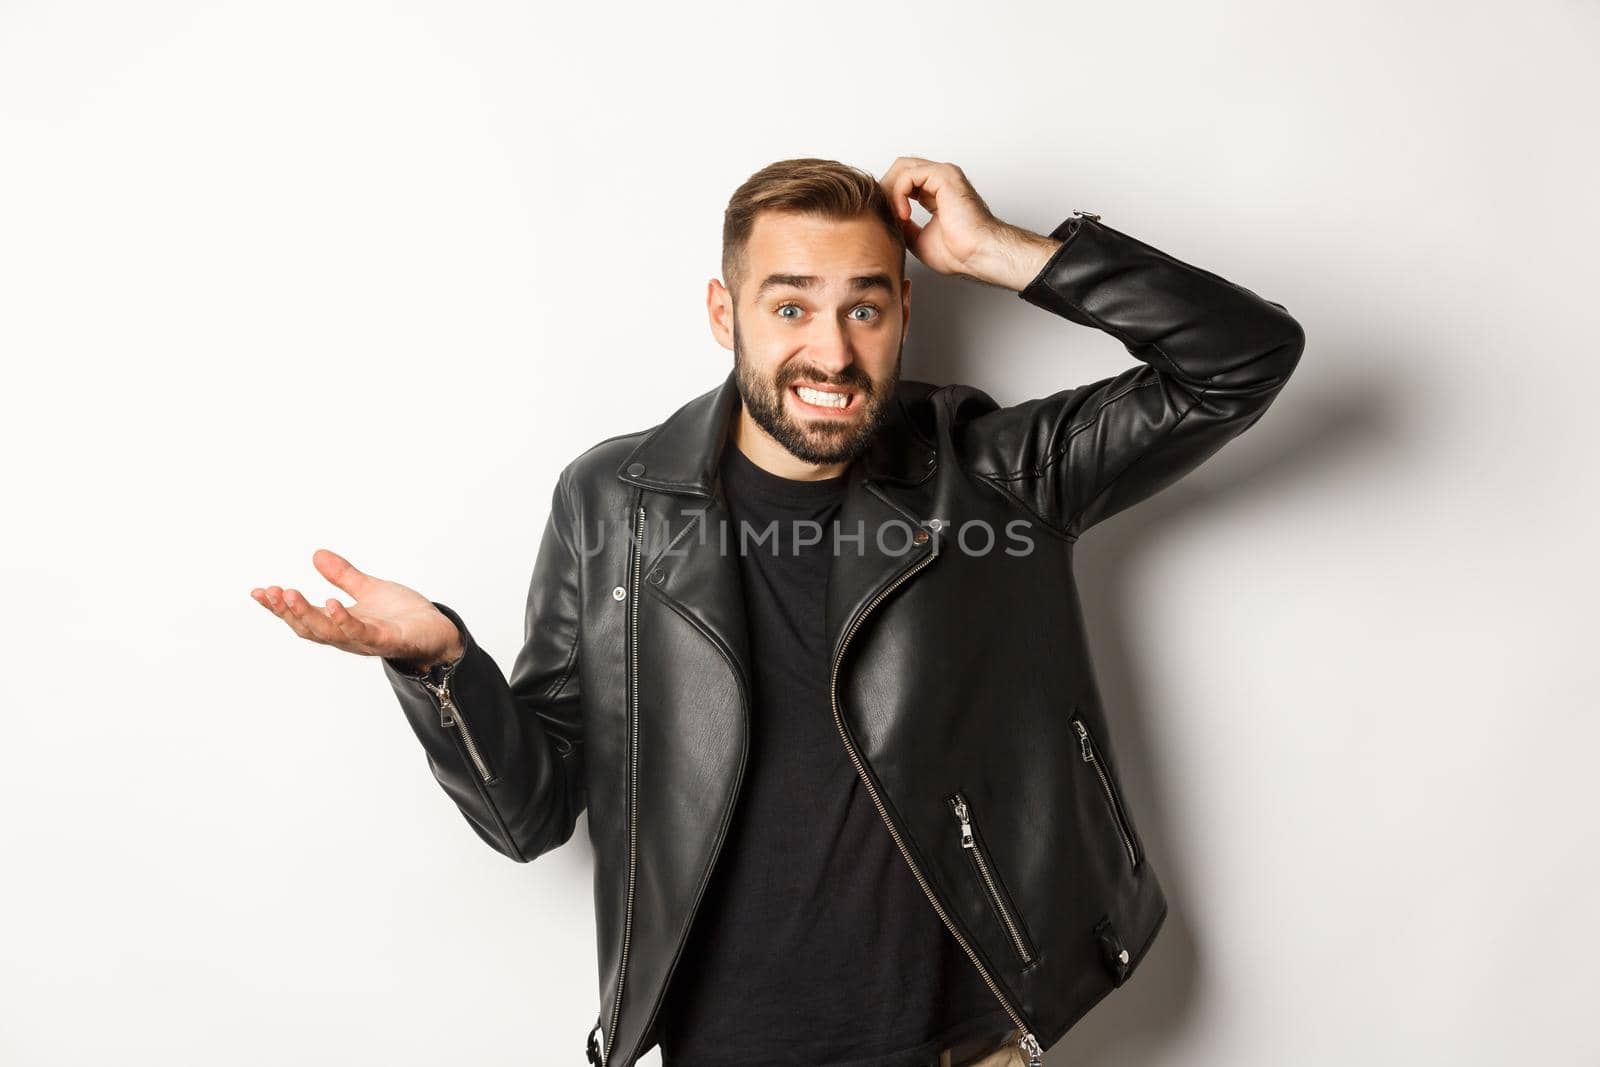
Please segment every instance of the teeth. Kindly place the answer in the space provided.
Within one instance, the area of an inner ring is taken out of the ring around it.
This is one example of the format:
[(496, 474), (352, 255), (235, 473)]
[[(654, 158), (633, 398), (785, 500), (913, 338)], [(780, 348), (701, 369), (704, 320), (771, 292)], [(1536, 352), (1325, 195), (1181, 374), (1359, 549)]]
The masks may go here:
[(806, 402), (822, 406), (842, 408), (849, 404), (849, 394), (837, 394), (820, 391), (804, 386), (798, 386), (796, 391)]

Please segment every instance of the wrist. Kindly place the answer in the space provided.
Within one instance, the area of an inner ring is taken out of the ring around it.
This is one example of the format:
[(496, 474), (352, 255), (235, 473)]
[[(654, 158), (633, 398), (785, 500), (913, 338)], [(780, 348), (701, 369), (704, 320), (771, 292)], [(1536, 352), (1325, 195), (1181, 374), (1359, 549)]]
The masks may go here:
[(463, 658), (465, 650), (458, 638), (439, 658), (431, 662), (427, 667), (430, 671), (436, 668), (447, 668), (457, 663)]
[(457, 663), (464, 657), (465, 648), (458, 638), (453, 644), (437, 657), (422, 659), (396, 661), (396, 667), (403, 672), (421, 677), (430, 676), (440, 669), (450, 667)]
[(1041, 272), (1048, 261), (1064, 243), (1060, 240), (1003, 223), (985, 247), (966, 264), (963, 273), (977, 281), (1020, 292)]

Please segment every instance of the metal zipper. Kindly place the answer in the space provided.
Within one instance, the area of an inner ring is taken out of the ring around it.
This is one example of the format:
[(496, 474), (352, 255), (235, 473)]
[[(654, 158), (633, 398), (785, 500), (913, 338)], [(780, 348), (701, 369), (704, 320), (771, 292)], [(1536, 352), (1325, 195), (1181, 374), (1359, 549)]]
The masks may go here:
[(466, 722), (449, 691), (449, 679), (462, 660), (458, 660), (445, 670), (438, 685), (425, 678), (419, 679), (425, 688), (434, 695), (438, 702), (441, 728), (456, 727), (467, 754), (483, 782), (487, 783), (493, 780), (492, 774), (484, 761)]
[(1012, 1005), (978, 957), (971, 945), (952, 922), (909, 852), (870, 779), (845, 727), (837, 696), (838, 671), (850, 639), (871, 610), (896, 588), (933, 560), (935, 555), (930, 553), (874, 597), (851, 623), (845, 634), (833, 663), (830, 681), (830, 699), (836, 726), (849, 756), (873, 803), (905, 860), (940, 919), (966, 953), (1017, 1028), (1023, 1032), (1017, 1044), (1027, 1054), (1029, 1067), (1041, 1067), (1043, 1051), (1041, 1047), (1017, 1009)]
[(1137, 867), (1139, 860), (1138, 850), (1132, 832), (1131, 825), (1103, 762), (1099, 757), (1098, 747), (1081, 719), (1074, 719), (1073, 723), (1079, 736), (1083, 761), (1093, 765), (1108, 805), (1132, 866)]
[(627, 968), (635, 890), (637, 845), (637, 793), (638, 759), (637, 730), (639, 701), (638, 636), (639, 588), (645, 523), (645, 509), (641, 503), (637, 508), (637, 526), (635, 538), (630, 597), (630, 667), (632, 674), (630, 720), (629, 725), (630, 777), (628, 804), (629, 836), (628, 883), (624, 927), (617, 986), (609, 1028), (601, 1029), (600, 1064), (607, 1062), (617, 1029)]
[(948, 800), (960, 824), (962, 849), (968, 850), (987, 889), (991, 901), (1009, 934), (1022, 964), (1030, 964), (1034, 958), (1021, 934), (1019, 925), (1008, 908), (992, 876), (991, 871), (983, 850), (977, 843), (972, 827), (970, 807), (962, 794), (958, 792)]

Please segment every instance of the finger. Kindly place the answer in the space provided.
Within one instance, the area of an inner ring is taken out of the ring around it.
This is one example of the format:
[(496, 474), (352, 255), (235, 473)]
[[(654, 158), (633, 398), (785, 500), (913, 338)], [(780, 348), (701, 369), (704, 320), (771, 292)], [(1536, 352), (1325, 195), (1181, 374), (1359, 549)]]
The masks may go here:
[(265, 591), (271, 610), (281, 619), (299, 636), (309, 640), (316, 640), (290, 609), (285, 600), (284, 591), (278, 586), (269, 586)]
[(324, 643), (333, 643), (341, 639), (339, 631), (323, 613), (308, 603), (299, 591), (291, 588), (285, 591), (284, 599), (288, 609), (298, 623), (307, 630), (311, 639)]
[(916, 157), (902, 156), (896, 158), (880, 179), (880, 183), (897, 217), (903, 220), (910, 217), (910, 206), (905, 196), (900, 190), (905, 175), (908, 169), (920, 165), (924, 162)]
[(930, 164), (932, 161), (919, 157), (903, 155), (895, 159), (885, 173), (881, 181), (887, 184), (903, 170), (907, 167)]
[(910, 219), (910, 200), (914, 199), (931, 213), (936, 210), (938, 193), (947, 186), (947, 179), (937, 164), (914, 164), (909, 166), (896, 178), (891, 198), (901, 210), (901, 218)]
[(901, 220), (901, 227), (907, 247), (915, 251), (920, 241), (923, 230), (923, 226), (907, 218)]
[(879, 183), (897, 216), (903, 218), (904, 214), (902, 206), (895, 198), (894, 188), (900, 173), (907, 164), (907, 157), (899, 157), (891, 163), (880, 178)]
[(884, 188), (897, 216), (902, 220), (910, 218), (910, 205), (906, 192), (911, 184), (910, 169), (917, 164), (905, 157), (900, 157), (886, 174), (883, 181)]
[(376, 627), (352, 615), (337, 598), (329, 598), (325, 605), (328, 618), (350, 643), (369, 648), (373, 647), (378, 643), (374, 640)]
[(284, 611), (281, 602), (275, 603), (264, 588), (256, 588), (251, 591), (252, 598), (275, 616), (283, 617)]
[(313, 553), (312, 562), (316, 569), (335, 586), (357, 600), (365, 596), (375, 582), (373, 578), (358, 569), (342, 556), (325, 548), (320, 548)]

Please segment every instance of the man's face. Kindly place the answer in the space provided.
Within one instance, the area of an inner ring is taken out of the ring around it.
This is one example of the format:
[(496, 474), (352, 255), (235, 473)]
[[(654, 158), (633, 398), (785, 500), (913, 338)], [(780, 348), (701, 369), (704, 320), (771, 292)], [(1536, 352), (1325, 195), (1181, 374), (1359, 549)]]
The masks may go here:
[(903, 257), (875, 218), (832, 220), (791, 213), (764, 212), (756, 219), (748, 245), (736, 304), (728, 297), (737, 382), (744, 407), (756, 424), (794, 456), (809, 464), (843, 464), (863, 453), (888, 414), (898, 379), (909, 305), (910, 282), (902, 279)]

